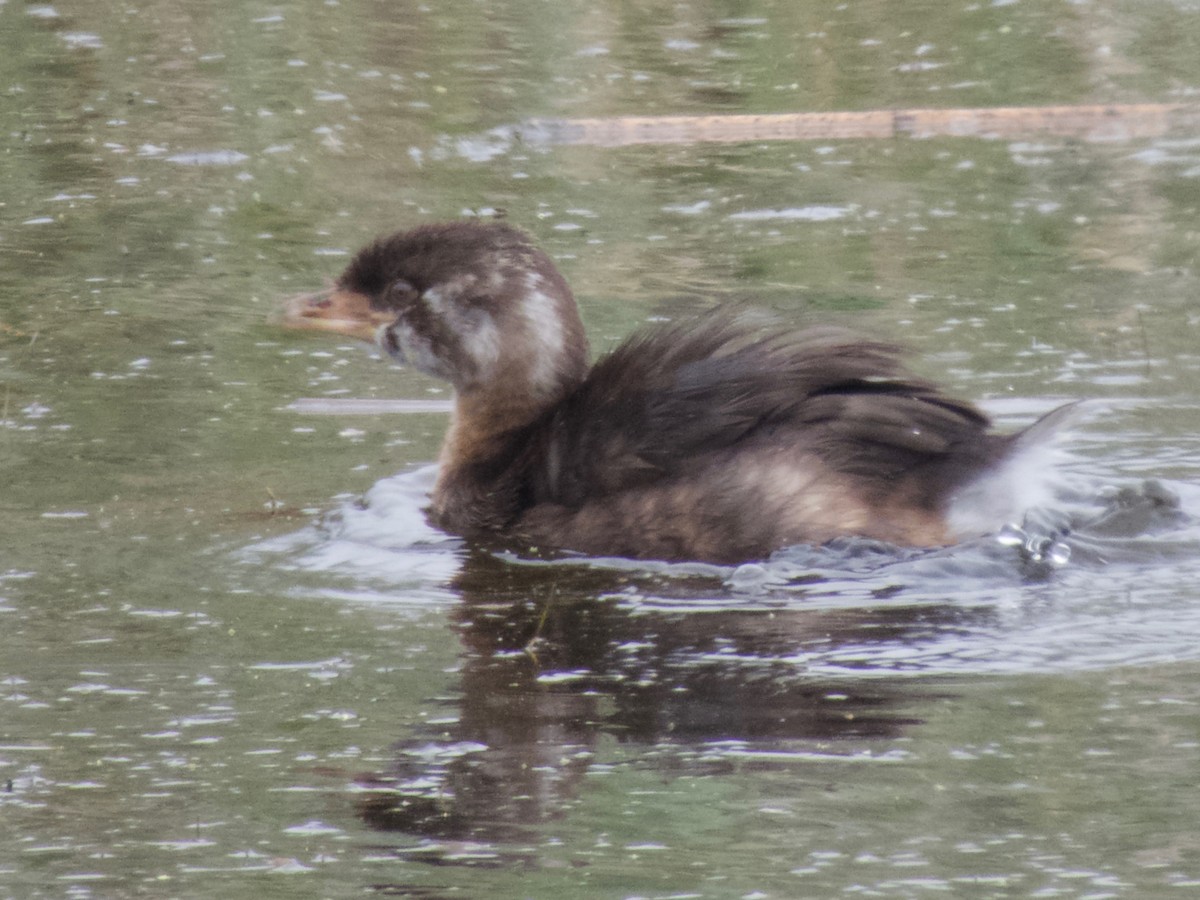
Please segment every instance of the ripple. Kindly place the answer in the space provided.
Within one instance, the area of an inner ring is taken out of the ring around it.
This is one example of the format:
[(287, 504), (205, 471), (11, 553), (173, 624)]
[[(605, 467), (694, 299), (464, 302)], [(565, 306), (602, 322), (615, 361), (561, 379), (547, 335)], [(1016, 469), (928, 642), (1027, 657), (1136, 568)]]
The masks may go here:
[(762, 209), (748, 210), (728, 215), (729, 219), (735, 221), (771, 221), (775, 220), (821, 222), (845, 218), (855, 212), (855, 207), (849, 206), (810, 205), (812, 206), (775, 209)]
[(180, 165), (195, 166), (227, 166), (239, 164), (249, 159), (249, 155), (233, 150), (224, 149), (222, 150), (181, 152), (166, 157), (166, 161)]
[[(349, 503), (305, 530), (250, 547), (248, 555), (318, 577), (302, 590), (327, 600), (411, 609), (436, 608), (459, 599), (503, 605), (509, 601), (496, 579), (512, 579), (517, 601), (544, 591), (588, 601), (604, 600), (631, 616), (670, 617), (677, 627), (743, 637), (738, 647), (696, 649), (691, 664), (759, 669), (780, 666), (797, 676), (853, 678), (1077, 671), (1200, 659), (1200, 607), (1180, 585), (1200, 583), (1200, 529), (1191, 511), (1200, 507), (1200, 487), (1154, 481), (1083, 481), (1060, 485), (1053, 503), (998, 532), (945, 548), (913, 550), (855, 537), (781, 550), (767, 560), (733, 567), (573, 557), (535, 561), (504, 554), (489, 557), (496, 574), (478, 573), (479, 559), (465, 554), (462, 541), (429, 527), (422, 512), (436, 469), (427, 467), (379, 481), (360, 503)], [(621, 640), (653, 646), (661, 638), (629, 632)], [(771, 639), (763, 638), (763, 615), (771, 622)]]

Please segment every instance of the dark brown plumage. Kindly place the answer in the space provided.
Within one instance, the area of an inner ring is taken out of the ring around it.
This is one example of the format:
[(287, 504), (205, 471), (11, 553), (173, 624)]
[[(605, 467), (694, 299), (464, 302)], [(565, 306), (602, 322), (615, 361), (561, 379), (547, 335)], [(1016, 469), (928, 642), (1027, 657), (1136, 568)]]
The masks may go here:
[(429, 516), (436, 525), (463, 535), (594, 554), (733, 562), (765, 556), (781, 546), (855, 534), (908, 545), (939, 545), (957, 538), (946, 521), (949, 507), (971, 483), (1007, 459), (1016, 437), (991, 433), (986, 415), (904, 370), (897, 347), (837, 329), (791, 330), (744, 313), (726, 311), (647, 329), (587, 368), (587, 344), (570, 289), (547, 257), (518, 230), (499, 223), (463, 222), (415, 229), (381, 239), (358, 253), (331, 291), (292, 301), (290, 322), (376, 339), (389, 354), (455, 385), (457, 406), (442, 452)]

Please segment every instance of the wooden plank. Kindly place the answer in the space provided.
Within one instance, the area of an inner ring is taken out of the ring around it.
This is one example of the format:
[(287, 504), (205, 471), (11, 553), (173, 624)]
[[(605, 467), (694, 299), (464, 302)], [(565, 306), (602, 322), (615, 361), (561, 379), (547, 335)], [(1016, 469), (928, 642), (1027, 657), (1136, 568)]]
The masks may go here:
[(1070, 106), (879, 110), (858, 112), (818, 112), (763, 115), (654, 116), (529, 120), (517, 130), (522, 139), (535, 144), (612, 147), (657, 144), (730, 143), (770, 141), (797, 141), (910, 137), (920, 139), (945, 136), (1002, 139), (1043, 136), (1074, 138), (1089, 141), (1123, 141), (1162, 136), (1177, 130), (1200, 131), (1200, 105), (1150, 103)]
[(873, 137), (884, 138), (894, 135), (894, 114), (889, 111), (806, 113), (775, 115), (646, 116), (580, 119), (534, 120), (521, 127), (522, 138), (537, 143), (614, 147), (641, 144), (686, 144), (708, 142), (732, 143), (771, 140), (807, 140)]
[(1165, 135), (1172, 129), (1172, 117), (1184, 108), (1165, 104), (1140, 104), (1115, 106), (1068, 106), (896, 111), (896, 132), (917, 138), (945, 136), (962, 136), (992, 139), (1007, 139), (1043, 135), (1073, 138), (1089, 141), (1124, 141)]

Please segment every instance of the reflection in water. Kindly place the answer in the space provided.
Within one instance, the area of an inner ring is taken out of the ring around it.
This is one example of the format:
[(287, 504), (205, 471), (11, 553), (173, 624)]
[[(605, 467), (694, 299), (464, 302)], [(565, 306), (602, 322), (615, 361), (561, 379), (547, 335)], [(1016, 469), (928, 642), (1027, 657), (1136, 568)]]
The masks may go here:
[[(1130, 604), (1115, 610), (1097, 587), (1120, 579), (1121, 567), (1143, 570), (1148, 555), (1195, 555), (1196, 531), (1172, 487), (1153, 481), (1063, 494), (1053, 509), (1041, 509), (999, 535), (939, 550), (901, 549), (861, 538), (787, 549), (768, 560), (732, 568), (691, 564), (661, 565), (585, 559), (520, 560), (475, 548), (460, 559), (416, 514), (432, 471), (427, 469), (377, 483), (364, 507), (349, 507), (328, 522), (314, 545), (311, 534), (260, 549), (288, 549), (301, 568), (355, 572), (361, 585), (433, 573), (429, 558), (454, 562), (452, 614), (464, 651), (458, 695), (436, 722), (399, 742), (391, 769), (358, 777), (358, 813), (373, 828), (433, 839), (406, 854), (436, 862), (494, 864), (503, 845), (528, 838), (528, 828), (567, 815), (606, 745), (618, 744), (635, 762), (667, 775), (699, 776), (843, 757), (879, 761), (871, 742), (899, 737), (920, 722), (920, 706), (948, 689), (912, 676), (1093, 668), (1162, 654), (1165, 608)], [(1177, 616), (1170, 628), (1196, 633)], [(1193, 654), (1176, 639), (1173, 652)]]
[[(637, 576), (581, 566), (525, 566), (479, 553), (470, 555), (454, 585), (463, 598), (455, 616), (467, 652), (455, 722), (443, 730), (413, 736), (400, 746), (394, 771), (370, 777), (362, 786), (372, 789), (360, 802), (361, 815), (373, 827), (432, 837), (482, 841), (515, 840), (526, 826), (560, 817), (568, 810), (602, 737), (637, 746), (650, 766), (677, 774), (708, 774), (810, 754), (837, 754), (837, 742), (895, 736), (915, 720), (901, 710), (912, 695), (928, 693), (910, 684), (811, 678), (791, 660), (803, 647), (856, 641), (896, 643), (915, 630), (953, 626), (953, 619), (987, 617), (985, 610), (902, 608), (812, 613), (763, 607), (701, 614), (669, 611), (640, 612), (614, 597), (635, 587)], [(720, 588), (698, 577), (690, 580), (691, 589)]]

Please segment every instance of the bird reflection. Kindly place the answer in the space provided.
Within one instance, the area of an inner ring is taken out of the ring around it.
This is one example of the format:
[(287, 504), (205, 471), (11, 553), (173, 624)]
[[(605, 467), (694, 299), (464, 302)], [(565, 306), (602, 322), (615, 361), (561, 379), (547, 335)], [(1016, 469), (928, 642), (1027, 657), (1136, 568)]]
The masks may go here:
[[(763, 607), (709, 612), (641, 610), (629, 598), (644, 593), (721, 594), (721, 580), (705, 575), (681, 579), (577, 565), (529, 565), (482, 552), (470, 557), (454, 584), (463, 599), (455, 618), (465, 650), (460, 697), (448, 702), (452, 724), (418, 733), (398, 746), (392, 771), (361, 777), (360, 815), (373, 828), (439, 839), (498, 842), (519, 840), (532, 827), (567, 814), (603, 737), (625, 744), (649, 764), (678, 775), (720, 774), (745, 765), (766, 765), (764, 753), (828, 752), (847, 742), (894, 738), (921, 721), (907, 710), (931, 697), (931, 688), (894, 680), (820, 678), (803, 670), (804, 648), (841, 643), (898, 642), (987, 612), (911, 606), (829, 611)], [(753, 751), (742, 755), (719, 751), (733, 746)]]

